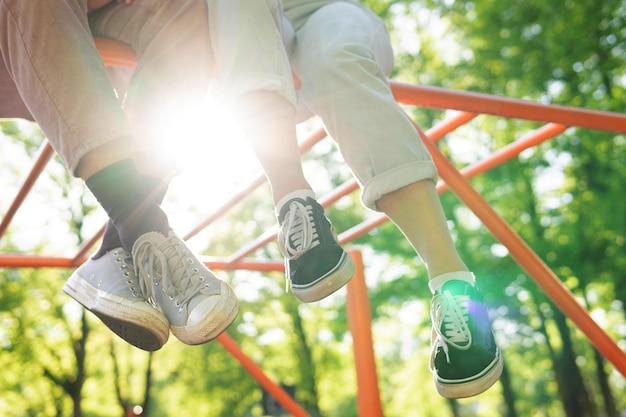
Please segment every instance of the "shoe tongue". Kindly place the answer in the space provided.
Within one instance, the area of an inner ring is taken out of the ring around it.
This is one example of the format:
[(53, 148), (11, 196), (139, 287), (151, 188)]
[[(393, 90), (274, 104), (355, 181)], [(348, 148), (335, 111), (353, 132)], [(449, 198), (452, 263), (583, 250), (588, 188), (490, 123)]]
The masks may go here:
[(315, 199), (315, 193), (311, 190), (298, 190), (288, 194), (282, 198), (278, 201), (275, 207), (276, 212), (276, 216), (280, 218), (284, 216), (283, 211), (284, 207), (288, 207), (289, 202), (294, 199), (300, 199), (304, 201), (308, 198)]
[(442, 292), (442, 287), (450, 281), (461, 281), (469, 284), (474, 287), (475, 281), (474, 276), (471, 272), (465, 271), (458, 271), (456, 272), (452, 272), (440, 275), (430, 280), (428, 284), (430, 289), (433, 294)]
[(468, 287), (471, 285), (465, 281), (455, 280), (451, 280), (444, 283), (441, 287), (439, 291), (441, 293), (448, 291), (454, 296), (466, 294)]

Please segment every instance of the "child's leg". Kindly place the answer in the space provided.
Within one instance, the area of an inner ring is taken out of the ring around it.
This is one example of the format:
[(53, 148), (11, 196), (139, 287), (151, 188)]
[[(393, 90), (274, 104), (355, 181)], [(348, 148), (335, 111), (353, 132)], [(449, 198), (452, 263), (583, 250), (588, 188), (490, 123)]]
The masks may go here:
[[(72, 173), (87, 180), (110, 167), (129, 160), (129, 143), (132, 139), (132, 131), (114, 93), (88, 27), (85, 2), (81, 0), (71, 1), (52, 0), (38, 3), (11, 0), (3, 2), (0, 8), (0, 42), (3, 56), (21, 94), (34, 117)], [(169, 324), (160, 312), (147, 304), (139, 289), (128, 254), (115, 253), (99, 264), (99, 271), (81, 270), (86, 279), (70, 279), (64, 288), (70, 295), (101, 318), (106, 325), (131, 344), (147, 350), (158, 350), (169, 337)], [(131, 212), (118, 206), (111, 210), (114, 203), (106, 200), (110, 189), (119, 186), (116, 182), (92, 190), (106, 211)], [(123, 178), (123, 184), (134, 194), (133, 179)], [(123, 201), (129, 196), (122, 193)]]
[(210, 0), (209, 7), (211, 37), (218, 69), (218, 76), (212, 87), (212, 93), (232, 105), (232, 111), (237, 117), (270, 183), (275, 203), (293, 191), (311, 189), (302, 171), (295, 127), (295, 95), (288, 53), (285, 48), (283, 34), (282, 3), (277, 0), (260, 0), (252, 2), (245, 0)]
[(380, 198), (377, 203), (380, 210), (386, 214), (398, 227), (405, 235), (425, 264), (430, 278), (436, 277), (446, 273), (458, 271), (467, 271), (467, 268), (459, 256), (450, 234), (445, 216), (433, 180), (423, 180), (409, 185), (387, 194)]
[(282, 6), (279, 0), (211, 0), (209, 8), (212, 36), (219, 76), (218, 81), (213, 87), (213, 92), (233, 103), (245, 132), (270, 183), (280, 226), (279, 243), (286, 260), (288, 278), (293, 292), (302, 301), (309, 302), (321, 299), (340, 288), (352, 277), (354, 267), (351, 259), (338, 243), (332, 229), (303, 174), (295, 127), (295, 94), (289, 58), (284, 46)]
[(176, 171), (171, 156), (164, 152), (162, 143), (177, 143), (168, 124), (187, 116), (206, 100), (213, 67), (209, 32), (207, 2), (202, 0), (134, 0), (130, 5), (113, 2), (106, 7), (89, 14), (90, 27), (94, 35), (116, 40), (129, 45), (137, 52), (138, 60), (124, 94), (123, 108), (129, 120), (137, 141), (132, 150), (140, 173), (167, 181)]
[(337, 142), (345, 159), (362, 185), (362, 200), (368, 208), (385, 212), (404, 234), (424, 261), (429, 271), (429, 287), (433, 293), (431, 308), (433, 335), (431, 362), (437, 388), (444, 397), (455, 398), (477, 395), (495, 383), (502, 371), (502, 360), (492, 334), (486, 307), (482, 303), (482, 298), (475, 286), (474, 278), (460, 258), (453, 243), (435, 187), (436, 169), (415, 128), (395, 101), (385, 76), (389, 70), (390, 44), (382, 21), (370, 12), (352, 3), (336, 2), (317, 10), (297, 32), (298, 42), (295, 56), (299, 75), (302, 81), (302, 96), (307, 107), (321, 117), (331, 135)]
[[(104, 231), (101, 244), (99, 250), (91, 257), (95, 260), (100, 258), (109, 252), (123, 247), (123, 245), (119, 234), (112, 220), (109, 220)], [(157, 205), (161, 204), (164, 198), (168, 188), (168, 183), (156, 178), (147, 176), (141, 176), (144, 185), (147, 190), (150, 190), (150, 198), (152, 198)]]
[[(42, 3), (8, 0), (2, 2), (0, 8), (0, 47), (7, 69), (32, 115), (72, 173), (85, 179), (95, 172), (109, 164), (125, 158), (124, 150), (132, 131), (114, 93), (105, 68), (95, 47), (87, 20), (86, 2), (79, 0), (68, 1), (52, 0)], [(88, 166), (86, 173), (77, 173), (77, 166), (83, 156), (96, 149), (102, 149), (103, 153)]]
[[(125, 153), (132, 153), (140, 179), (149, 195), (148, 200), (159, 206), (166, 191), (169, 180), (176, 170), (173, 161), (164, 154), (159, 145), (161, 141), (171, 141), (175, 138), (164, 137), (164, 132), (171, 134), (170, 130), (163, 128), (162, 122), (181, 116), (178, 112), (185, 112), (203, 103), (207, 93), (212, 68), (208, 26), (207, 5), (204, 0), (193, 0), (176, 2), (135, 0), (130, 6), (113, 2), (106, 7), (89, 14), (89, 24), (94, 35), (117, 40), (133, 47), (140, 58), (124, 91), (123, 106), (137, 140), (132, 147), (126, 142)], [(100, 251), (93, 257), (98, 258), (109, 250), (125, 245), (130, 250), (128, 242), (124, 245), (114, 235), (118, 232), (109, 221)], [(144, 228), (143, 222), (132, 222), (139, 225), (141, 232), (160, 230), (165, 236), (170, 228)], [(85, 166), (94, 166), (88, 159)]]
[(271, 91), (257, 91), (246, 94), (242, 99), (242, 104), (240, 108), (245, 133), (270, 184), (275, 206), (284, 197), (295, 191), (302, 190), (312, 190), (303, 173), (300, 154), (296, 134), (296, 126), (295, 108), (290, 102), (280, 95)]

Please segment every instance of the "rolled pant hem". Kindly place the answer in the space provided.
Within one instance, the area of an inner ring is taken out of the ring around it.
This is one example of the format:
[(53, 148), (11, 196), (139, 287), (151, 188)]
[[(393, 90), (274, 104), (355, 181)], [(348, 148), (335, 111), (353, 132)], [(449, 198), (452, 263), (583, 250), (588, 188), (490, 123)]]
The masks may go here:
[(438, 175), (435, 165), (430, 161), (416, 161), (416, 162), (405, 164), (374, 176), (366, 183), (362, 187), (361, 199), (364, 206), (375, 211), (380, 211), (377, 205), (377, 201), (385, 195), (398, 190), (411, 184), (424, 180), (428, 180), (437, 181)]

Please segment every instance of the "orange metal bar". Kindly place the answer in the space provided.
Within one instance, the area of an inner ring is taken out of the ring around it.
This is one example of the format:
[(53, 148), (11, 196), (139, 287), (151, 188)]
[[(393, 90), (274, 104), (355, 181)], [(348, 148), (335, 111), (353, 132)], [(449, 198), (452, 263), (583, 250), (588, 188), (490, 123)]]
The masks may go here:
[(301, 155), (307, 152), (316, 144), (326, 137), (327, 137), (327, 133), (323, 127), (320, 127), (315, 130), (306, 138), (302, 141), (299, 146)]
[(391, 85), (396, 98), (400, 103), (431, 108), (444, 109), (452, 109), (497, 116), (550, 123), (555, 123), (591, 129), (626, 133), (626, 115), (615, 113), (590, 110), (575, 107), (541, 104), (523, 100), (500, 97), (484, 94), (451, 90), (442, 88), (408, 84), (391, 81)]
[[(518, 155), (524, 150), (537, 145), (542, 142), (552, 138), (567, 129), (565, 126), (556, 124), (548, 124), (527, 136), (512, 143), (475, 164), (469, 166), (461, 170), (464, 177), (469, 179), (479, 174), (495, 167), (509, 160)], [(341, 243), (351, 242), (386, 222), (389, 219), (383, 214), (379, 214), (347, 230), (339, 235), (339, 239)], [(448, 190), (447, 184), (440, 181), (437, 185), (437, 190), (439, 195)], [(437, 130), (435, 134), (439, 135), (436, 140), (441, 139), (441, 135), (448, 133), (442, 130)], [(428, 136), (430, 131), (425, 134)]]
[[(183, 239), (187, 240), (197, 234), (231, 209), (235, 205), (246, 198), (248, 196), (255, 190), (266, 182), (266, 178), (264, 174), (260, 174), (247, 185), (243, 187), (241, 191), (237, 192), (232, 198), (228, 200), (218, 208), (202, 222), (188, 233), (184, 235)], [(327, 136), (326, 132), (323, 128), (319, 128), (313, 132), (299, 144), (300, 153), (303, 154), (312, 148), (317, 143)]]
[(82, 261), (82, 259), (86, 258), (90, 248), (92, 248), (100, 239), (103, 236), (106, 226), (103, 226), (91, 239), (80, 246), (78, 252), (74, 257), (74, 262), (73, 266), (78, 266)]
[[(13, 268), (57, 267), (58, 268), (74, 268), (86, 261), (86, 257), (80, 258), (55, 257), (51, 256), (37, 256), (7, 253), (9, 254), (0, 254), (0, 267)], [(214, 257), (201, 257), (201, 261), (211, 269), (220, 270), (248, 270), (265, 272), (284, 271), (284, 265), (282, 261), (275, 261), (269, 260), (265, 261), (253, 260), (243, 260), (233, 264), (222, 258)]]
[[(276, 240), (277, 227), (273, 227), (255, 240), (230, 256), (224, 263), (212, 267), (216, 269), (229, 270), (236, 269), (235, 265), (240, 264), (244, 258), (264, 246)], [(239, 193), (221, 207), (198, 226), (184, 236), (185, 240), (192, 237), (210, 224), (247, 196), (251, 192), (265, 181), (265, 176), (260, 176), (254, 180)], [(436, 140), (443, 138), (446, 134), (473, 119), (476, 115), (469, 113), (458, 113), (443, 121), (428, 131)], [(320, 203), (326, 208), (342, 197), (357, 189), (358, 185), (355, 180), (350, 180), (320, 199)], [(301, 152), (305, 152), (326, 136), (326, 132), (320, 128), (314, 132), (301, 143)], [(75, 267), (79, 264), (89, 248), (101, 237), (102, 229), (97, 235), (81, 248), (76, 256), (76, 260), (72, 265), (67, 266), (64, 260), (59, 260), (59, 265), (65, 267)], [(340, 242), (345, 243), (355, 239), (370, 230), (386, 221), (386, 217), (368, 225), (367, 230), (361, 232), (357, 229), (351, 229), (352, 235), (340, 234)], [(0, 266), (12, 267), (31, 266), (24, 263), (30, 262), (30, 258), (17, 259), (0, 255)], [(36, 265), (53, 266), (50, 260), (40, 261), (40, 257), (33, 261)], [(243, 261), (243, 265), (253, 265), (249, 262)]]
[[(266, 182), (266, 177), (262, 174), (260, 174), (238, 192), (231, 198), (219, 207), (204, 220), (190, 231), (183, 236), (183, 240), (188, 240), (199, 233), (230, 210), (238, 203), (246, 198), (255, 190)], [(310, 149), (327, 135), (323, 128), (319, 128), (310, 134), (300, 145), (300, 152), (304, 153)], [(83, 258), (91, 247), (98, 241), (104, 232), (103, 228), (80, 248), (75, 258), (78, 260)], [(242, 252), (243, 254), (234, 258), (228, 262), (231, 266), (235, 264), (245, 257), (249, 253), (254, 252), (258, 246), (248, 252)], [(271, 234), (262, 241), (260, 247), (261, 247), (275, 239), (276, 231)], [(219, 269), (234, 269), (231, 267)]]
[[(548, 124), (524, 138), (511, 144), (481, 161), (462, 170), (464, 177), (470, 178), (495, 166), (515, 156), (524, 150), (558, 134), (565, 128), (561, 125)], [(273, 227), (251, 243), (243, 247), (225, 261), (225, 265), (220, 265), (214, 269), (231, 270), (248, 255), (276, 239), (277, 228)], [(387, 217), (383, 215), (378, 215), (349, 229), (339, 235), (340, 243), (347, 243), (352, 241), (388, 221)], [(435, 126), (427, 131), (427, 135), (432, 135), (434, 140), (440, 140), (448, 133), (473, 118), (472, 113), (458, 113)], [(319, 200), (324, 201), (327, 206), (335, 202), (343, 192), (336, 192)], [(352, 190), (356, 183), (352, 180), (343, 184), (344, 191)], [(439, 194), (448, 189), (446, 183), (438, 183)], [(0, 266), (4, 265), (2, 255), (0, 255)]]
[(218, 270), (250, 270), (262, 272), (284, 271), (284, 265), (283, 261), (242, 259), (235, 263), (232, 263), (227, 259), (212, 257), (202, 257), (202, 261), (210, 268)]
[(219, 207), (204, 220), (190, 231), (182, 237), (185, 241), (199, 233), (230, 210), (239, 202), (243, 200), (251, 194), (255, 190), (266, 182), (266, 177), (262, 174), (253, 179), (250, 183), (237, 192), (229, 199), (225, 203)]
[[(476, 114), (468, 112), (460, 112), (445, 119), (429, 129), (427, 132), (432, 141), (438, 141), (444, 137), (449, 133), (455, 130), (459, 127), (466, 124), (478, 116)], [(411, 121), (411, 122), (415, 124), (410, 117), (407, 115)]]
[(37, 179), (47, 164), (54, 154), (54, 150), (46, 140), (42, 145), (41, 149), (34, 165), (10, 207), (0, 223), (0, 238), (4, 235), (10, 223), (21, 205), (32, 188)]
[[(461, 171), (466, 178), (471, 178), (496, 166), (516, 156), (524, 150), (536, 145), (559, 134), (566, 128), (562, 125), (548, 124), (527, 136), (512, 143), (479, 162), (465, 168)], [(228, 270), (236, 269), (236, 265), (248, 255), (267, 244), (275, 241), (277, 228), (273, 227), (250, 244), (244, 247), (234, 255), (222, 261), (215, 261), (210, 266), (215, 269)], [(385, 215), (379, 214), (347, 230), (339, 235), (339, 242), (348, 243), (360, 237), (389, 220)], [(472, 113), (459, 113), (428, 130), (426, 134), (434, 136), (436, 140), (440, 140), (448, 133), (472, 118)], [(17, 263), (10, 259), (5, 263), (5, 257), (0, 255), (0, 266), (14, 267)], [(448, 188), (445, 183), (441, 182), (436, 186), (439, 193), (445, 192)], [(326, 198), (327, 206), (335, 202), (341, 193)], [(355, 181), (348, 181), (341, 186), (351, 190), (355, 185)], [(277, 263), (275, 268), (260, 266), (262, 270), (280, 270)], [(253, 269), (255, 265), (244, 261), (248, 269)], [(53, 262), (47, 260), (42, 263), (46, 266), (52, 266)], [(66, 264), (62, 261), (58, 263), (65, 268)]]
[[(461, 110), (466, 112), (459, 115), (457, 127), (479, 114), (488, 114), (497, 116), (554, 123), (544, 127), (545, 132), (536, 131), (534, 137), (512, 145), (493, 155), (490, 159), (463, 170), (465, 176), (473, 176), (504, 162), (530, 146), (555, 135), (567, 126), (626, 133), (626, 116), (621, 114), (589, 110), (574, 107), (547, 105), (488, 95), (407, 84), (391, 81), (393, 91), (400, 103), (432, 108)], [(429, 131), (430, 139), (425, 140), (440, 170), (440, 175), (455, 192), (509, 250), (512, 256), (520, 263), (555, 302), (584, 332), (604, 356), (612, 362), (621, 373), (626, 375), (626, 356), (611, 338), (597, 325), (552, 272), (523, 241), (472, 188), (464, 177), (438, 151), (430, 141), (445, 135), (446, 125), (439, 124), (440, 132), (434, 128)], [(82, 248), (74, 259), (66, 258), (0, 255), (0, 266), (27, 267), (47, 266), (73, 267), (83, 261), (83, 254), (95, 238)], [(0, 238), (53, 153), (50, 146), (46, 143), (35, 165), (0, 225)], [(94, 39), (106, 66), (111, 65), (131, 67), (136, 66), (136, 56), (133, 50), (124, 44), (103, 39)], [(282, 262), (253, 262), (214, 259), (206, 264), (217, 269), (241, 269), (248, 265), (251, 270), (282, 270)], [(347, 231), (340, 236), (343, 243), (387, 221), (386, 217), (380, 216)], [(331, 195), (327, 201), (330, 205), (340, 197), (341, 191)], [(224, 211), (231, 207), (233, 202), (229, 201), (224, 207)], [(438, 191), (443, 192), (446, 186), (440, 183)], [(345, 189), (352, 187), (353, 183), (346, 185)], [(45, 152), (50, 153), (46, 160)], [(467, 118), (465, 122), (460, 119)]]
[[(437, 140), (441, 139), (448, 133), (452, 131), (476, 117), (474, 113), (460, 112), (446, 119), (428, 131)], [(255, 251), (276, 240), (278, 229), (275, 227), (270, 229), (254, 240), (241, 248), (230, 256), (229, 260), (234, 263), (255, 252)], [(347, 181), (318, 200), (323, 207), (328, 207), (344, 196), (358, 189), (358, 183), (353, 179)], [(355, 239), (350, 239), (351, 234), (343, 234), (339, 236), (341, 243), (346, 243)], [(383, 222), (372, 223), (370, 224), (375, 227)], [(354, 237), (355, 238), (363, 234), (362, 233)]]
[(355, 262), (355, 274), (348, 284), (346, 306), (348, 323), (354, 341), (353, 346), (357, 379), (357, 404), (359, 417), (382, 417), (383, 413), (379, 389), (375, 358), (373, 347), (373, 340), (371, 328), (371, 314), (368, 294), (365, 280), (362, 253), (356, 249), (349, 252)]
[(249, 255), (253, 253), (257, 250), (263, 247), (272, 242), (276, 241), (278, 231), (278, 227), (279, 226), (275, 225), (262, 234), (254, 240), (247, 244), (243, 246), (229, 257), (228, 258), (229, 263), (235, 264)]
[(422, 137), (438, 167), (441, 176), (455, 193), (474, 213), (490, 231), (509, 251), (511, 255), (520, 265), (539, 285), (563, 312), (567, 316), (580, 328), (594, 345), (615, 367), (621, 373), (626, 376), (626, 355), (612, 338), (592, 319), (587, 311), (579, 304), (571, 293), (552, 271), (482, 197), (469, 183), (467, 179), (453, 166), (426, 135), (420, 131)]
[[(39, 256), (16, 254), (9, 254), (0, 254), (0, 267), (11, 268), (37, 268), (41, 267), (68, 268), (74, 268), (75, 259), (69, 258), (46, 256)], [(79, 264), (86, 260), (82, 259)]]
[(109, 39), (95, 37), (94, 41), (102, 60), (106, 66), (111, 66), (133, 68), (137, 65), (137, 59), (136, 52), (130, 46), (120, 42)]
[[(276, 225), (269, 229), (254, 240), (241, 248), (229, 257), (229, 261), (235, 263), (253, 253), (257, 250), (276, 240), (278, 231), (278, 227)], [(333, 190), (325, 196), (319, 199), (319, 203), (324, 207), (327, 207), (342, 197), (348, 194), (358, 188), (358, 183), (354, 180), (349, 180)]]
[(372, 230), (387, 222), (389, 220), (387, 216), (381, 213), (377, 213), (373, 217), (362, 222), (339, 234), (338, 237), (340, 243), (345, 244), (357, 239)]
[[(476, 117), (476, 114), (467, 112), (460, 112), (451, 116), (429, 129), (427, 132), (432, 141), (439, 141), (449, 133), (472, 120)], [(373, 217), (343, 232), (338, 236), (340, 243), (344, 244), (353, 241), (388, 221), (388, 218), (383, 214), (378, 214)], [(418, 127), (409, 117), (413, 124)]]
[(261, 368), (245, 354), (232, 338), (225, 333), (223, 333), (215, 339), (233, 356), (239, 361), (243, 368), (247, 370), (250, 375), (284, 407), (289, 412), (294, 416), (299, 417), (310, 417), (308, 413), (296, 403), (288, 393), (266, 376)]
[[(485, 172), (505, 163), (518, 155), (525, 150), (533, 147), (547, 140), (551, 139), (567, 130), (567, 126), (556, 124), (547, 124), (526, 136), (506, 146), (495, 152), (488, 157), (479, 162), (467, 167), (461, 171), (465, 178), (471, 178), (481, 173)], [(448, 188), (446, 184), (442, 183), (439, 190), (440, 193), (445, 192)]]
[(318, 202), (325, 208), (329, 207), (343, 197), (351, 193), (359, 188), (357, 181), (352, 179), (345, 182), (337, 187), (327, 194), (318, 199)]

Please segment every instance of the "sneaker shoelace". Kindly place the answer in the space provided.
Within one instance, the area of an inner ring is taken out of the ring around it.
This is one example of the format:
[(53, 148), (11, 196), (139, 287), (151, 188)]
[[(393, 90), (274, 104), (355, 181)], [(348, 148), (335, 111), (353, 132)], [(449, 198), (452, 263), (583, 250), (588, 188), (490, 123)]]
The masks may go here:
[[(280, 249), (284, 257), (288, 260), (293, 260), (297, 259), (310, 249), (315, 247), (320, 244), (319, 238), (313, 218), (313, 207), (310, 205), (305, 205), (297, 201), (292, 201), (289, 205), (289, 211), (279, 231), (278, 239)], [(289, 277), (286, 278), (285, 292), (289, 292)]]
[(460, 350), (467, 350), (471, 346), (472, 340), (472, 335), (468, 326), (469, 314), (467, 306), (470, 301), (469, 295), (461, 295), (453, 296), (450, 291), (445, 291), (441, 294), (435, 295), (433, 299), (433, 307), (431, 310), (431, 317), (436, 335), (436, 337), (432, 347), (433, 351), (432, 356), (434, 358), (438, 346), (441, 346), (446, 356), (447, 363), (450, 363), (449, 350), (449, 345)]
[[(160, 288), (179, 310), (203, 289), (205, 278), (200, 273), (200, 269), (196, 266), (193, 258), (184, 246), (172, 241), (162, 251), (149, 241), (139, 243), (135, 258), (143, 261), (136, 267), (140, 280), (141, 289), (147, 296), (152, 303), (156, 305), (156, 295)], [(177, 246), (184, 247), (181, 254), (177, 251)]]
[(297, 201), (290, 202), (288, 215), (280, 228), (279, 235), (280, 248), (283, 255), (290, 260), (294, 260), (298, 258), (303, 254), (320, 243), (313, 216), (313, 207), (310, 205), (305, 205)]

